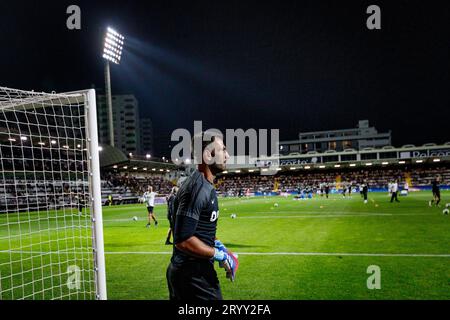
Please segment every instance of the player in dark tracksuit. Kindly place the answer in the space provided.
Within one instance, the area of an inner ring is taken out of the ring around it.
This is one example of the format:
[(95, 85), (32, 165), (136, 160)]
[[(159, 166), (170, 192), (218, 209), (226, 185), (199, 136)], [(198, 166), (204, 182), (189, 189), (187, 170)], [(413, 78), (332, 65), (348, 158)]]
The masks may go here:
[(77, 202), (78, 210), (79, 215), (82, 215), (84, 206), (85, 206), (85, 199), (84, 194), (80, 194), (80, 195), (75, 198), (77, 198)]
[(174, 201), (174, 230), (173, 234), (174, 244), (172, 257), (166, 273), (170, 300), (222, 300), (222, 294), (217, 274), (214, 268), (214, 261), (225, 262), (223, 255), (215, 246), (217, 222), (219, 214), (218, 200), (213, 184), (214, 176), (225, 169), (225, 164), (229, 156), (221, 139), (217, 137), (210, 140), (212, 147), (202, 146), (203, 153), (201, 162), (198, 167), (182, 184)]
[(367, 183), (363, 183), (360, 187), (361, 187), (361, 193), (364, 199), (364, 203), (367, 203), (368, 187)]
[(167, 199), (167, 207), (168, 205), (167, 212), (167, 218), (169, 222), (169, 228), (165, 244), (169, 245), (173, 244), (170, 240), (173, 230), (174, 207), (174, 202), (178, 188), (179, 187), (173, 187), (171, 192)]
[(328, 199), (329, 195), (330, 187), (328, 183), (326, 183), (325, 188), (326, 199), (327, 197)]
[(438, 207), (441, 200), (440, 189), (439, 182), (440, 184), (440, 178), (438, 175), (432, 183), (432, 190), (433, 198), (429, 203), (430, 207), (434, 202)]

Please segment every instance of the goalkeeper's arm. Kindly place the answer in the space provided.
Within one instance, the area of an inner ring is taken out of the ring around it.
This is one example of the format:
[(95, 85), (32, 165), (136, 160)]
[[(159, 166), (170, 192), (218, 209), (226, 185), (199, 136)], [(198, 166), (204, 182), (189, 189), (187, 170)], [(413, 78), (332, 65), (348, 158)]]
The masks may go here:
[(226, 256), (228, 252), (223, 244), (219, 240), (215, 240), (215, 247), (211, 247), (206, 244), (195, 236), (191, 236), (185, 240), (175, 244), (176, 248), (194, 257), (204, 259), (213, 259), (217, 261), (225, 261), (227, 257)]
[(205, 243), (195, 236), (191, 236), (190, 238), (179, 243), (175, 244), (176, 248), (188, 254), (197, 258), (209, 259), (213, 259), (217, 261), (225, 261), (227, 257), (228, 252), (222, 243), (220, 247), (218, 244), (218, 240), (215, 241), (215, 247), (211, 247), (205, 244)]
[(223, 245), (223, 243), (221, 247), (217, 247), (218, 244), (216, 239), (215, 247), (211, 247), (202, 242), (200, 239), (192, 235), (191, 237), (175, 245), (177, 249), (181, 250), (186, 253), (192, 256), (203, 259), (213, 259), (214, 261), (218, 261), (221, 266), (226, 269), (228, 279), (229, 277), (231, 281), (234, 281), (236, 270), (237, 272), (238, 264), (237, 256), (232, 253), (227, 251)]
[(195, 236), (192, 236), (187, 239), (181, 242), (176, 244), (176, 248), (190, 255), (198, 258), (209, 259), (213, 258), (215, 254), (215, 248), (209, 246), (205, 244), (205, 243)]

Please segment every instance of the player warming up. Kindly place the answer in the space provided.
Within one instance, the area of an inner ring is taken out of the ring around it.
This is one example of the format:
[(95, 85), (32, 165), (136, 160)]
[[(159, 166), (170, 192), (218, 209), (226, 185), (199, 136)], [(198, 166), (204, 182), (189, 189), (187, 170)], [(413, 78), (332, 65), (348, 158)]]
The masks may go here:
[(391, 204), (395, 199), (395, 202), (401, 202), (398, 199), (398, 180), (393, 180), (395, 181), (390, 184), (391, 200), (390, 199)]
[(153, 190), (152, 186), (148, 186), (148, 190), (144, 193), (143, 197), (147, 208), (148, 214), (148, 222), (146, 226), (148, 229), (151, 225), (151, 220), (153, 219), (155, 223), (155, 227), (156, 226), (158, 225), (158, 221), (156, 219), (154, 212), (154, 203), (156, 195), (156, 194)]
[(325, 187), (325, 192), (327, 200), (329, 198), (330, 186), (328, 182), (326, 182)]
[(432, 182), (432, 193), (433, 199), (429, 201), (429, 206), (431, 207), (433, 203), (434, 204), (438, 207), (441, 200), (440, 189), (440, 176), (436, 176), (436, 177)]
[(178, 301), (183, 300), (223, 300), (217, 273), (214, 268), (214, 262), (218, 261), (227, 271), (227, 277), (233, 280), (239, 263), (236, 258), (221, 242), (216, 240), (216, 231), (219, 212), (218, 200), (213, 183), (216, 174), (223, 171), (229, 156), (222, 138), (205, 134), (198, 134), (194, 139), (202, 139), (202, 148), (195, 160), (199, 163), (198, 170), (194, 171), (180, 187), (174, 202), (174, 212), (175, 212), (173, 237), (174, 241), (173, 253), (166, 274), (170, 299)]
[(368, 186), (366, 182), (365, 181), (361, 184), (360, 189), (361, 187), (361, 191), (360, 191), (362, 196), (364, 200), (364, 204), (367, 204), (368, 202)]

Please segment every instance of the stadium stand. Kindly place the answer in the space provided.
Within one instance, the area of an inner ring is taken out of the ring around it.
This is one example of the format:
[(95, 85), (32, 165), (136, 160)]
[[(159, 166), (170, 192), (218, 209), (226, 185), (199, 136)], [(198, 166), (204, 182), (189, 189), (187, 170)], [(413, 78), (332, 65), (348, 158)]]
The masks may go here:
[[(33, 148), (34, 155), (28, 149), (25, 158), (20, 161), (18, 146), (8, 147), (2, 146), (0, 150), (2, 155), (1, 169), (2, 173), (0, 184), (0, 213), (4, 212), (58, 208), (67, 207), (76, 207), (80, 199), (75, 198), (75, 193), (80, 193), (87, 198), (87, 186), (72, 173), (81, 172), (87, 165), (85, 160), (64, 159), (61, 155), (71, 150), (57, 150), (62, 154), (57, 157), (54, 150)], [(302, 170), (284, 170), (275, 175), (260, 175), (256, 173), (248, 173), (236, 174), (230, 173), (220, 176), (217, 181), (217, 189), (219, 194), (226, 195), (237, 195), (239, 191), (248, 190), (253, 193), (284, 192), (295, 192), (306, 186), (318, 186), (322, 183), (328, 183), (335, 189), (339, 189), (341, 182), (350, 183), (355, 186), (365, 181), (372, 190), (378, 189), (385, 190), (390, 181), (397, 179), (402, 186), (406, 180), (411, 188), (428, 188), (436, 175), (441, 175), (441, 185), (448, 188), (450, 184), (450, 168), (447, 163), (430, 166), (426, 165), (404, 166), (375, 166), (371, 168)], [(108, 198), (112, 196), (113, 204), (137, 203), (148, 185), (152, 185), (159, 195), (163, 197), (168, 194), (176, 181), (174, 177), (180, 173), (174, 170), (166, 174), (154, 174), (139, 172), (120, 172), (112, 168), (102, 170), (102, 205), (108, 204)], [(151, 162), (153, 166), (160, 165), (161, 169), (168, 164), (164, 163)], [(45, 160), (39, 161), (33, 161), (33, 156), (38, 156)]]
[[(51, 182), (44, 180), (38, 180), (31, 183), (24, 179), (19, 180), (15, 179), (4, 179), (0, 185), (0, 213), (21, 211), (48, 210), (64, 208), (77, 207), (80, 200), (75, 194), (82, 194), (84, 198), (89, 196), (87, 184), (81, 181), (59, 182)], [(108, 197), (112, 196), (114, 205), (121, 204), (137, 203), (148, 185), (153, 186), (160, 196), (164, 196), (170, 193), (173, 183), (167, 180), (162, 176), (151, 176), (143, 177), (127, 175), (123, 176), (109, 174), (103, 177), (101, 185), (102, 193), (102, 205), (107, 204)]]
[(153, 186), (154, 190), (159, 194), (157, 195), (165, 196), (169, 194), (173, 186), (173, 182), (168, 180), (162, 175), (145, 175), (134, 174), (120, 175), (111, 173), (107, 173), (102, 178), (102, 200), (103, 204), (107, 204), (109, 196), (112, 196), (113, 205), (120, 204), (137, 203), (148, 186)]
[(387, 189), (388, 183), (396, 179), (403, 185), (408, 177), (410, 187), (429, 187), (432, 181), (437, 175), (441, 175), (441, 184), (445, 186), (450, 186), (450, 168), (441, 166), (432, 168), (420, 168), (406, 169), (395, 168), (373, 169), (369, 170), (365, 169), (360, 169), (340, 171), (281, 172), (276, 175), (269, 176), (250, 174), (229, 174), (221, 176), (217, 182), (218, 192), (224, 195), (236, 195), (241, 189), (248, 190), (253, 193), (260, 193), (276, 191), (285, 192), (294, 192), (306, 186), (318, 186), (322, 183), (329, 183), (335, 188), (339, 188), (339, 184), (343, 182), (356, 186), (364, 181), (369, 185), (372, 190), (378, 189), (382, 190)]
[(0, 198), (0, 213), (21, 211), (26, 210), (32, 211), (37, 210), (47, 210), (71, 207), (77, 207), (79, 199), (75, 194), (81, 194), (83, 198), (88, 196), (88, 188), (87, 184), (80, 181), (62, 182), (48, 182), (44, 180), (31, 183), (26, 180), (21, 180), (5, 179), (0, 186), (0, 193), (3, 195)]

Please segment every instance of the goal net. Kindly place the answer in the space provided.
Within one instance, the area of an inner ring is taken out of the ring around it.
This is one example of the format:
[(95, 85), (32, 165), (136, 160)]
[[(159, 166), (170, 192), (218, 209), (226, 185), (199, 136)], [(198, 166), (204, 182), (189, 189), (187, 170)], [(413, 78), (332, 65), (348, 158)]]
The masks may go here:
[(106, 293), (102, 225), (99, 164), (95, 96), (95, 91), (91, 90), (60, 94), (30, 92), (0, 87), (0, 299), (106, 299)]

